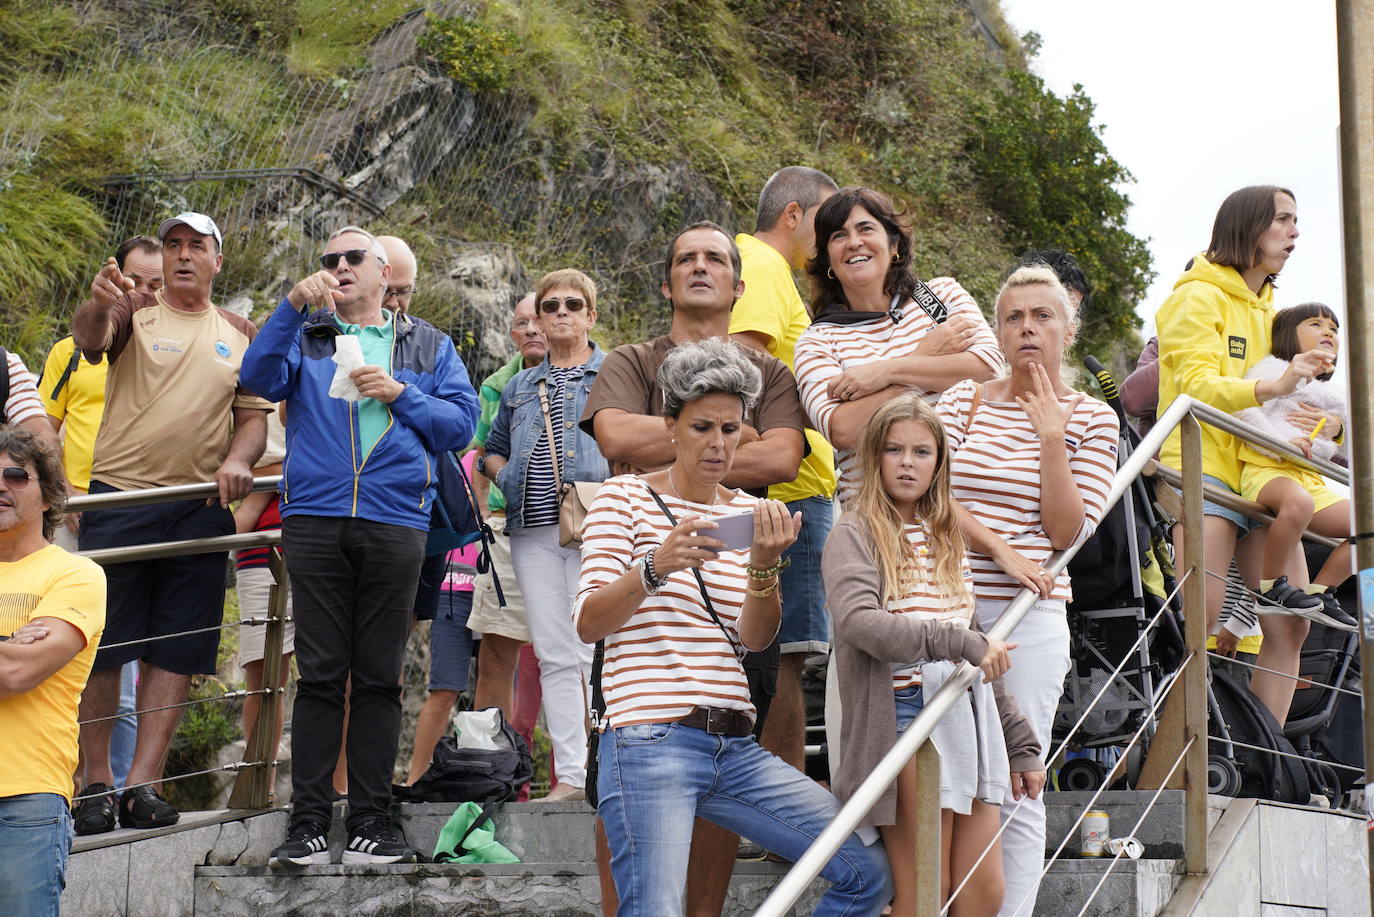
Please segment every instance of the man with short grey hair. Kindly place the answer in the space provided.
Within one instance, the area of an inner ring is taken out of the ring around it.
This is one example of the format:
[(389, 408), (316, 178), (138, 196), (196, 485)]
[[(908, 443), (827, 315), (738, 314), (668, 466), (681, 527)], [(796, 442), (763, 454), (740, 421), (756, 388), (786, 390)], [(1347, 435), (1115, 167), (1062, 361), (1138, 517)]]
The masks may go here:
[[(401, 721), (400, 688), (401, 668), (436, 489), (434, 468), (441, 452), (465, 447), (477, 422), (477, 398), (451, 340), (428, 323), (382, 306), (392, 271), (381, 242), (357, 226), (335, 231), (319, 259), (323, 269), (298, 282), (268, 319), (244, 361), (244, 383), (271, 401), (286, 401), (287, 447), (281, 484), (284, 552), (293, 595), (299, 677), (293, 717), (292, 762), (292, 811), (286, 839), (270, 856), (273, 867), (329, 862), (327, 835), (332, 813), (331, 778), (341, 740), (347, 743), (349, 802), (344, 863), (409, 863), (417, 857), (390, 820), (391, 785)], [(351, 728), (343, 735), (345, 702)]]
[(416, 291), (416, 282), (418, 271), (418, 265), (415, 256), (407, 243), (399, 237), (390, 234), (377, 237), (383, 248), (391, 271), (383, 301), (384, 307), (393, 309), (400, 313), (408, 313), (411, 301)]

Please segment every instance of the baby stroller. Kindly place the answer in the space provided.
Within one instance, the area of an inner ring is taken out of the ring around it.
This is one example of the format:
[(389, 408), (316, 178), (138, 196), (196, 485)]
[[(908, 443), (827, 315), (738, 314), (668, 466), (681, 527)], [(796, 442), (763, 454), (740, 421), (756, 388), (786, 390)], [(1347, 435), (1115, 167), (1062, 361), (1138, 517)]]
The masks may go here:
[[(1124, 774), (1133, 783), (1143, 760), (1143, 750), (1154, 730), (1151, 710), (1162, 673), (1171, 670), (1178, 640), (1139, 639), (1143, 630), (1161, 608), (1173, 585), (1172, 554), (1165, 524), (1156, 511), (1152, 481), (1137, 479), (1125, 496), (1106, 514), (1094, 534), (1069, 564), (1074, 596), (1068, 614), (1072, 662), (1054, 723), (1053, 746), (1068, 738), (1072, 756), (1058, 772), (1059, 790), (1093, 790), (1100, 786), (1119, 757), (1119, 749), (1145, 724), (1143, 739), (1129, 753)], [(1139, 437), (1127, 421), (1110, 374), (1094, 359), (1086, 361), (1120, 420), (1119, 462), (1124, 462), (1139, 443)], [(1163, 614), (1161, 627), (1176, 631), (1177, 624), (1171, 612)], [(1087, 714), (1081, 726), (1070, 736), (1069, 731)], [(1125, 660), (1120, 673), (1111, 674)], [(1165, 658), (1156, 658), (1167, 647)]]

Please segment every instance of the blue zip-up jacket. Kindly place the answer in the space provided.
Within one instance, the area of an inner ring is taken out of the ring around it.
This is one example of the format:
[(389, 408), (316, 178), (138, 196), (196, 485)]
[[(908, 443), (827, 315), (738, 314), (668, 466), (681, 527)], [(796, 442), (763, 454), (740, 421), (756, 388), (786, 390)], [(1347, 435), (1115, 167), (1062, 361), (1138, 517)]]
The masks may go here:
[[(518, 372), (503, 390), (499, 408), (487, 441), (486, 452), (508, 458), (496, 482), (506, 499), (506, 534), (523, 527), (523, 498), (530, 457), (538, 440), (545, 432), (543, 411), (538, 398), (539, 383), (547, 380), (551, 363), (547, 355), (541, 364)], [(608, 463), (600, 452), (595, 439), (580, 429), (576, 421), (583, 413), (606, 352), (591, 341), (593, 351), (588, 361), (572, 373), (565, 388), (563, 454), (560, 469), (568, 481), (600, 482), (609, 477)]]
[(332, 311), (320, 310), (306, 317), (285, 299), (270, 316), (243, 357), (240, 378), (242, 385), (270, 400), (287, 402), (287, 449), (282, 472), (281, 515), (349, 516), (428, 531), (435, 492), (435, 462), (438, 452), (465, 448), (473, 435), (478, 414), (477, 396), (450, 339), (426, 322), (404, 314), (395, 314), (391, 372), (406, 388), (389, 406), (390, 420), (380, 439), (365, 454), (360, 447), (357, 403), (328, 396), (335, 369), (335, 338), (343, 332)]

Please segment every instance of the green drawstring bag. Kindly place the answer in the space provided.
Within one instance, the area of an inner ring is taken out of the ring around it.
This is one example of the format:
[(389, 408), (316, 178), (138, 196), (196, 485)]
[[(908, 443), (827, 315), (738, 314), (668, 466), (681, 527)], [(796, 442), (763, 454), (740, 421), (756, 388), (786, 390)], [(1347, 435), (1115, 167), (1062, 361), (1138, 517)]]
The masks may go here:
[(490, 817), (499, 803), (492, 803), (482, 806), (474, 802), (464, 802), (457, 807), (441, 831), (436, 844), (433, 859), (436, 863), (476, 864), (481, 863), (517, 863), (521, 861), (511, 851), (496, 841), (494, 829), (490, 822)]

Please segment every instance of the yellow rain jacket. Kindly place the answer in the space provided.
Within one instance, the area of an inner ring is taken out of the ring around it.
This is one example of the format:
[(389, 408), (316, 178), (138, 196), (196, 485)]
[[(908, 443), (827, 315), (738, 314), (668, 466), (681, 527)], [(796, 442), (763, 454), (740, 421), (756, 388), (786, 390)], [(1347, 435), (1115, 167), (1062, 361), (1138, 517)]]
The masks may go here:
[[(1271, 332), (1274, 313), (1272, 285), (1266, 285), (1259, 296), (1252, 292), (1235, 269), (1211, 264), (1200, 254), (1175, 284), (1174, 290), (1157, 312), (1156, 323), (1159, 340), (1159, 414), (1180, 394), (1187, 394), (1229, 414), (1259, 405), (1255, 395), (1256, 380), (1244, 378), (1249, 369), (1271, 353)], [(1225, 481), (1232, 490), (1240, 492), (1240, 445), (1234, 436), (1202, 423), (1203, 472)], [(1181, 437), (1177, 430), (1170, 435), (1161, 451), (1161, 460), (1170, 467), (1181, 468)]]

